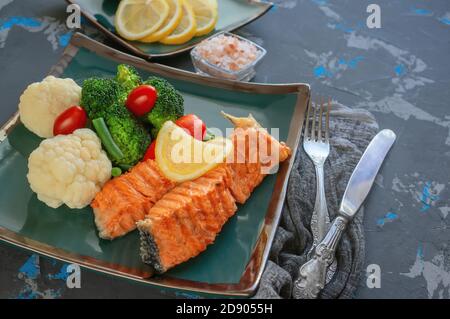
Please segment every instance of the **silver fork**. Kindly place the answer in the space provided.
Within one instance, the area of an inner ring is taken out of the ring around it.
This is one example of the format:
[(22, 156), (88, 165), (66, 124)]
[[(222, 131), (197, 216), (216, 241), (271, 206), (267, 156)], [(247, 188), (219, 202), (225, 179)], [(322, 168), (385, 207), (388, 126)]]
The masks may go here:
[[(330, 220), (328, 212), (324, 186), (324, 164), (330, 152), (329, 135), (329, 116), (331, 105), (330, 98), (328, 101), (328, 106), (326, 111), (325, 126), (324, 133), (322, 122), (323, 122), (324, 108), (323, 98), (321, 97), (320, 112), (317, 118), (317, 102), (315, 107), (311, 107), (311, 98), (309, 101), (307, 111), (306, 122), (304, 131), (303, 148), (314, 164), (316, 173), (316, 195), (314, 209), (311, 220), (311, 229), (313, 236), (313, 244), (308, 254), (308, 259), (316, 246), (320, 243), (328, 231), (330, 224)], [(308, 129), (311, 121), (311, 130)], [(318, 123), (316, 125), (316, 118)]]

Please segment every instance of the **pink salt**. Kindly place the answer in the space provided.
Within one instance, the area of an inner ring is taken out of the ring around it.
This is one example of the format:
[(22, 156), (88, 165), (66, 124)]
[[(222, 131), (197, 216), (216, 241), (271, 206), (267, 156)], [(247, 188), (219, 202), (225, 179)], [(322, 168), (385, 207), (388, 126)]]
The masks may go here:
[(242, 69), (247, 65), (255, 61), (259, 54), (258, 48), (253, 44), (235, 37), (223, 34), (201, 42), (197, 47), (197, 51), (199, 55), (210, 63), (215, 65), (223, 69), (231, 71), (238, 71)]

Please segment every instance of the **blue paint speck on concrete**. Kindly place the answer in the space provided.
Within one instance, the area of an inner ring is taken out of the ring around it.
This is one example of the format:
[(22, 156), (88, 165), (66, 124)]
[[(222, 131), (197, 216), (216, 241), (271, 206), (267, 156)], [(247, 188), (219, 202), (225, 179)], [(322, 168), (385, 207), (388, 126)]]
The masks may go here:
[(23, 17), (17, 16), (13, 16), (15, 17), (11, 17), (5, 21), (0, 23), (0, 31), (9, 29), (15, 26), (34, 27), (38, 27), (42, 25), (42, 23), (38, 20), (34, 18)]
[(438, 20), (444, 24), (449, 25), (450, 25), (450, 18), (444, 17), (442, 18), (441, 18)]
[(64, 264), (60, 269), (60, 270), (58, 273), (54, 274), (49, 274), (48, 277), (50, 279), (55, 279), (65, 281), (67, 281), (69, 274), (67, 270), (67, 266), (68, 268), (69, 264)]
[(313, 72), (315, 77), (319, 78), (324, 77), (331, 77), (332, 75), (332, 73), (323, 66), (322, 65), (314, 68)]
[(39, 276), (40, 272), (39, 262), (38, 255), (34, 254), (32, 254), (24, 264), (20, 267), (19, 272), (31, 279), (35, 279)]
[(405, 71), (405, 69), (404, 65), (400, 65), (402, 64), (395, 66), (394, 70), (395, 70), (396, 75), (399, 76), (403, 75)]
[(49, 289), (44, 293), (32, 289), (34, 288), (30, 286), (26, 286), (17, 296), (16, 299), (38, 299), (42, 298), (53, 299), (60, 298), (62, 294), (60, 289)]
[(351, 33), (355, 31), (353, 28), (346, 26), (343, 24), (336, 24), (335, 27), (336, 30), (339, 30), (344, 32), (345, 33)]
[(411, 10), (413, 14), (419, 15), (428, 16), (432, 15), (433, 13), (431, 10), (419, 8), (414, 8)]
[(388, 212), (388, 213), (384, 215), (384, 217), (377, 219), (377, 226), (381, 226), (380, 227), (384, 226), (387, 222), (391, 222), (399, 218), (398, 214), (397, 214), (393, 212)]
[(326, 5), (328, 1), (326, 0), (312, 0), (312, 2), (320, 6), (322, 6)]
[[(24, 285), (20, 292), (14, 298), (21, 299), (27, 299), (50, 298), (54, 299), (61, 297), (62, 293), (62, 289), (47, 289), (44, 291), (40, 291), (38, 287), (38, 279), (41, 274), (40, 272), (39, 259), (38, 255), (32, 254), (27, 260), (19, 269), (19, 273), (26, 277), (24, 278), (19, 276), (20, 279), (24, 280)], [(65, 264), (60, 270), (58, 274), (46, 276), (50, 279), (57, 279), (66, 280), (67, 276), (67, 264)]]
[(387, 218), (389, 220), (394, 220), (398, 218), (398, 215), (397, 214), (392, 212), (388, 212), (385, 216), (385, 218)]
[(59, 45), (62, 47), (66, 47), (69, 43), (72, 36), (72, 32), (68, 32), (68, 33), (63, 34), (59, 36)]
[(417, 257), (420, 257), (418, 258), (423, 259), (424, 257), (423, 249), (423, 245), (421, 244), (419, 244), (417, 251)]
[(423, 205), (421, 209), (421, 212), (425, 212), (429, 210), (430, 209), (433, 202), (438, 200), (439, 198), (439, 196), (431, 194), (430, 191), (431, 184), (430, 182), (426, 182), (424, 187), (422, 191), (421, 201)]
[(364, 58), (363, 56), (358, 56), (354, 58), (347, 61), (348, 60), (343, 59), (339, 59), (338, 63), (341, 64), (346, 65), (351, 68), (354, 69), (358, 66), (358, 63), (365, 59)]

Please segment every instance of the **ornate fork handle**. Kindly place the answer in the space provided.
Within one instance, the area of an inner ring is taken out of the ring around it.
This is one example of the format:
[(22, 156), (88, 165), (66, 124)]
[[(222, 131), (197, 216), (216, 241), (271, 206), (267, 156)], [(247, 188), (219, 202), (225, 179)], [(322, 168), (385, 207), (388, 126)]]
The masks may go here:
[(314, 209), (311, 220), (311, 229), (313, 236), (313, 244), (310, 253), (319, 243), (325, 236), (330, 227), (330, 221), (328, 212), (327, 207), (327, 203), (325, 194), (324, 181), (324, 167), (323, 163), (314, 163), (315, 167), (316, 175), (316, 196)]
[(318, 244), (311, 259), (300, 268), (299, 277), (295, 282), (294, 291), (294, 297), (302, 299), (315, 299), (323, 288), (325, 286), (327, 270), (329, 266), (333, 261), (337, 245), (344, 231), (347, 224), (347, 219), (342, 216), (338, 216), (332, 224), (330, 229), (321, 243)]

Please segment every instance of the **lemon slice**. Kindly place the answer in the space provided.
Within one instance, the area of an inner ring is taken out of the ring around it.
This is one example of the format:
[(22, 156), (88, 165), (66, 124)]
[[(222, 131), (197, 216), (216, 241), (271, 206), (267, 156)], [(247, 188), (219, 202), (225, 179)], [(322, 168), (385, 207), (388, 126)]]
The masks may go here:
[(218, 9), (218, 1), (216, 0), (209, 0), (209, 2), (213, 5), (216, 10)]
[(181, 0), (166, 0), (169, 6), (169, 12), (168, 16), (165, 21), (160, 28), (155, 32), (146, 37), (138, 40), (145, 43), (149, 43), (156, 42), (166, 37), (172, 33), (176, 29), (180, 22), (183, 16), (182, 4)]
[(167, 121), (162, 127), (157, 137), (155, 151), (155, 156), (157, 164), (164, 175), (168, 178), (176, 182), (181, 182), (197, 178), (224, 162), (226, 158), (233, 150), (233, 144), (229, 139), (218, 137), (207, 142), (203, 142), (195, 139), (184, 130), (171, 121)]
[(165, 0), (122, 0), (119, 5), (115, 17), (115, 27), (120, 36), (128, 40), (137, 40), (146, 37), (160, 28), (169, 14), (169, 6)]
[(171, 45), (182, 44), (190, 40), (195, 36), (196, 32), (196, 21), (194, 13), (191, 7), (185, 0), (181, 0), (182, 2), (182, 18), (179, 24), (176, 28), (171, 34), (164, 38), (159, 41), (162, 43)]
[(210, 33), (214, 29), (218, 19), (218, 8), (216, 0), (186, 0), (191, 6), (194, 12), (195, 18), (196, 18), (197, 26), (196, 36), (204, 35)]

